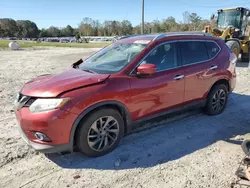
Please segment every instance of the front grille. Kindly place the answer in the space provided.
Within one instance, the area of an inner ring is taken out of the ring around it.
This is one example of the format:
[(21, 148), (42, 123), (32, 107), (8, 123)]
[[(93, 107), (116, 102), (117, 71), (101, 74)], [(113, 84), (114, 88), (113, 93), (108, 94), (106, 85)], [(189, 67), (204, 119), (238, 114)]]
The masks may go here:
[(26, 107), (30, 107), (32, 104), (36, 99), (37, 98), (32, 97), (22, 106)]
[(22, 95), (24, 94), (19, 93), (19, 95), (17, 99), (17, 108), (19, 109), (23, 107), (27, 107), (31, 106), (31, 105), (36, 99), (36, 98), (28, 96)]

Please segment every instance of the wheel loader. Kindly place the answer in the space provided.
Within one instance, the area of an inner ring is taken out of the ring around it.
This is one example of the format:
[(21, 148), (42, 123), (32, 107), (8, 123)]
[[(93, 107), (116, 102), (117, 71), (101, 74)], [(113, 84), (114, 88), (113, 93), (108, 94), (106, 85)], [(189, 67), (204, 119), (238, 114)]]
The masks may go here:
[[(211, 24), (207, 26), (205, 26), (204, 31), (206, 33), (212, 34), (214, 36), (219, 37), (226, 42), (226, 44), (230, 47), (238, 58), (241, 53), (241, 58), (245, 63), (245, 61), (249, 62), (250, 58), (249, 59), (250, 53), (250, 27), (248, 24), (250, 16), (250, 10), (246, 8), (240, 7), (236, 7), (238, 8), (233, 8), (219, 9), (217, 14), (217, 18), (215, 21), (215, 16), (214, 13), (211, 17)], [(215, 28), (211, 28), (213, 27), (211, 25), (215, 22)]]

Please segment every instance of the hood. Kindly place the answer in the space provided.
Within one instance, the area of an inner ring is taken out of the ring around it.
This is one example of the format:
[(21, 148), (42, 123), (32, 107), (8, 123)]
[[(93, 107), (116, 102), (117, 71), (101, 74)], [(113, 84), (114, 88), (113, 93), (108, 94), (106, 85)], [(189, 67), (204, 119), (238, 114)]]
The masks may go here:
[(38, 97), (55, 97), (59, 95), (61, 93), (72, 89), (90, 85), (102, 82), (108, 78), (110, 74), (100, 74), (90, 73), (76, 69), (72, 68), (62, 73), (55, 75), (44, 75), (36, 78), (26, 83), (21, 90), (21, 93), (24, 95)]

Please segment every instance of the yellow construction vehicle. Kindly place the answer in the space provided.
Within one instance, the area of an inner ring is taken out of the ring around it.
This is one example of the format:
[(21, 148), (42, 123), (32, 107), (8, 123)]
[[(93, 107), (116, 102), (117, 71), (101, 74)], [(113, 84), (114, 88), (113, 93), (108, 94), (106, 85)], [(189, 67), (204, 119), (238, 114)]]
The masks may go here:
[[(240, 7), (236, 7), (238, 8), (230, 8), (222, 9), (218, 10), (217, 19), (215, 19), (214, 13), (211, 17), (211, 25), (205, 26), (205, 28), (204, 32), (209, 33), (215, 36), (219, 37), (225, 41), (229, 47), (230, 47), (238, 58), (240, 53), (242, 61), (249, 61), (250, 44), (250, 26), (248, 26), (248, 22), (250, 21), (250, 10), (246, 8)], [(215, 23), (215, 29), (211, 26), (214, 21)]]

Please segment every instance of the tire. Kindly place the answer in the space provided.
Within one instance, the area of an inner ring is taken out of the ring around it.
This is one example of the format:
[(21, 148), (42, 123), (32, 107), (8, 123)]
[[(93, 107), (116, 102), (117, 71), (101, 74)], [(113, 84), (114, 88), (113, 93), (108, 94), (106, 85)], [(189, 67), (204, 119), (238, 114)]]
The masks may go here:
[(242, 150), (244, 151), (245, 155), (249, 155), (250, 153), (250, 140), (244, 140), (242, 144), (241, 145)]
[[(124, 123), (123, 119), (118, 111), (114, 109), (110, 108), (102, 108), (90, 114), (85, 120), (81, 121), (77, 129), (76, 136), (76, 145), (80, 152), (90, 157), (98, 157), (106, 154), (114, 150), (119, 143), (124, 134)], [(106, 121), (108, 123), (106, 126)], [(102, 126), (104, 128), (101, 128), (101, 124)]]
[(226, 43), (229, 48), (234, 52), (237, 57), (238, 59), (239, 57), (239, 55), (241, 51), (241, 48), (238, 42), (236, 41), (232, 41), (234, 40), (230, 41), (227, 41)]
[[(211, 90), (208, 95), (206, 104), (204, 108), (204, 113), (208, 115), (217, 115), (223, 112), (227, 104), (228, 98), (228, 91), (227, 87), (223, 84), (218, 84), (220, 85), (215, 85)], [(219, 95), (224, 98), (223, 100), (219, 98), (220, 99), (215, 99), (217, 94), (217, 96)], [(217, 109), (216, 110), (215, 104), (215, 103), (219, 103), (217, 104), (221, 107)], [(224, 96), (223, 94), (224, 92)], [(222, 104), (223, 102), (223, 106)]]
[(248, 50), (248, 53), (242, 53), (241, 60), (243, 62), (247, 62), (248, 63), (250, 59), (250, 47)]
[(249, 58), (250, 54), (244, 54), (243, 56), (242, 54), (241, 61), (243, 62), (247, 62), (248, 63), (249, 62)]

